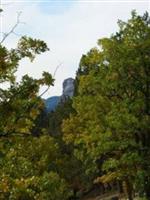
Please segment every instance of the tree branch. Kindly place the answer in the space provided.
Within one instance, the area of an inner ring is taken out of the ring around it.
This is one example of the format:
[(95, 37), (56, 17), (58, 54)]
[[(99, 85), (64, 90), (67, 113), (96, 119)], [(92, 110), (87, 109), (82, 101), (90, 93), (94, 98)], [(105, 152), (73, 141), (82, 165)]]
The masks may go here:
[(0, 42), (1, 45), (7, 38), (10, 34), (14, 34), (17, 35), (19, 34), (15, 33), (15, 29), (17, 28), (19, 24), (25, 24), (25, 23), (20, 21), (20, 17), (22, 12), (18, 12), (17, 15), (17, 19), (16, 24), (12, 27), (8, 33), (4, 33), (4, 36)]
[[(56, 74), (58, 70), (62, 64), (61, 62), (60, 64), (56, 66), (54, 73), (52, 77), (55, 78)], [(44, 92), (39, 95), (39, 97), (41, 97), (49, 90), (51, 86), (48, 86)]]

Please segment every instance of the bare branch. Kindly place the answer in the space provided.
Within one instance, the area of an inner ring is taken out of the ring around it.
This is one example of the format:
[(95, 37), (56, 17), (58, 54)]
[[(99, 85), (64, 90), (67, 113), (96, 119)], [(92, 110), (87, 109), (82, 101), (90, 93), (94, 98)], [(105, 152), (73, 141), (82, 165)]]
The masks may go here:
[(60, 67), (63, 63), (62, 62), (57, 66), (56, 66), (53, 76), (54, 79), (55, 77), (57, 72)]
[[(54, 73), (52, 77), (55, 78), (56, 74), (58, 70), (62, 64), (61, 62), (60, 64), (56, 66)], [(45, 91), (41, 94), (38, 96), (41, 97), (49, 90), (51, 86), (48, 86)]]
[(10, 34), (14, 34), (17, 35), (15, 32), (15, 30), (18, 26), (20, 24), (25, 24), (25, 23), (20, 21), (20, 17), (22, 12), (18, 12), (17, 15), (17, 20), (15, 24), (8, 33), (4, 33), (4, 36), (0, 42), (1, 45), (7, 38)]
[(41, 94), (38, 96), (41, 97), (50, 89), (50, 86), (48, 86), (46, 90)]

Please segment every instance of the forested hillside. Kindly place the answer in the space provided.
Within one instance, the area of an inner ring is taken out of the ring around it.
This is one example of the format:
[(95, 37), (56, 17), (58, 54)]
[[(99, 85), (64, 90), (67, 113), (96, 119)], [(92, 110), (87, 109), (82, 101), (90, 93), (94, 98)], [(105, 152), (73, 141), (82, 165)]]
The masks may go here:
[(99, 39), (96, 46), (89, 50), (87, 54), (82, 55), (74, 83), (74, 92), (73, 96), (66, 98), (59, 102), (55, 109), (47, 113), (42, 97), (39, 93), (41, 86), (46, 85), (49, 89), (55, 82), (54, 77), (47, 72), (44, 72), (39, 80), (25, 75), (20, 82), (17, 81), (16, 72), (18, 69), (19, 63), (22, 59), (27, 58), (32, 62), (36, 56), (49, 50), (45, 42), (25, 36), (20, 39), (16, 48), (9, 50), (3, 45), (3, 40), (0, 44), (0, 83), (10, 85), (6, 88), (0, 86), (0, 200), (75, 200), (79, 199), (83, 200), (95, 198), (115, 200), (120, 199), (127, 199), (150, 200), (150, 17), (147, 11), (142, 17), (133, 11), (130, 19), (126, 22), (119, 20), (118, 25), (118, 32), (114, 33), (109, 37)]

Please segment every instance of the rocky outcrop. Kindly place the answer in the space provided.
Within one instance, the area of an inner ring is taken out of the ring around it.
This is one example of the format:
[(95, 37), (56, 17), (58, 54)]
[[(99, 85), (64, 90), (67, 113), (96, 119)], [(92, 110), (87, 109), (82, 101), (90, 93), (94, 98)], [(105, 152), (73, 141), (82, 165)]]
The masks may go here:
[(63, 102), (67, 99), (72, 97), (74, 94), (74, 79), (72, 78), (67, 78), (69, 79), (65, 79), (63, 83), (63, 90), (61, 98), (61, 102), (62, 100)]
[(59, 103), (64, 102), (69, 98), (71, 98), (74, 94), (74, 81), (76, 81), (72, 78), (68, 78), (64, 80), (63, 84), (63, 88), (62, 95), (60, 96), (53, 96), (45, 100), (43, 101), (45, 101), (46, 109), (48, 112), (53, 111), (54, 111), (56, 107)]

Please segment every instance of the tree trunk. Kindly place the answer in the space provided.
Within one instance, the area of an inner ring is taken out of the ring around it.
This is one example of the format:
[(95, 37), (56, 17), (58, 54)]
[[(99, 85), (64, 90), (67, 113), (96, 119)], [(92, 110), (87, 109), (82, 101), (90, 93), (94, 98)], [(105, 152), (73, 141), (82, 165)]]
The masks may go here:
[(150, 200), (150, 182), (149, 177), (146, 177), (145, 179), (144, 190), (146, 197), (147, 200)]
[(123, 193), (123, 190), (122, 181), (118, 181), (118, 187), (119, 193)]
[(128, 179), (126, 179), (125, 184), (126, 182), (126, 187), (128, 198), (129, 200), (133, 200), (133, 190), (132, 185)]

